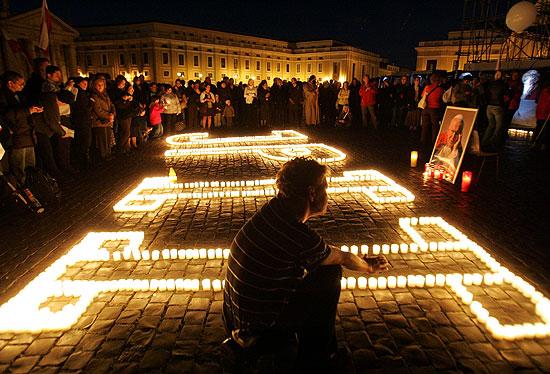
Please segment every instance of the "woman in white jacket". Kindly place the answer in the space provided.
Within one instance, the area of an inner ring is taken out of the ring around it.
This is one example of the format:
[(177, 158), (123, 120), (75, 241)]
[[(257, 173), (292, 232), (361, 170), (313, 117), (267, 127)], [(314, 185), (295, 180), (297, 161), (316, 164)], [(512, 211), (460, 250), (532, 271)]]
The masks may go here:
[(161, 104), (165, 106), (165, 110), (162, 115), (164, 117), (163, 124), (165, 124), (167, 133), (173, 133), (175, 130), (175, 125), (177, 121), (177, 115), (181, 113), (181, 108), (178, 97), (173, 91), (172, 86), (167, 86), (165, 92), (161, 98)]
[(247, 86), (245, 87), (244, 92), (245, 103), (244, 108), (244, 127), (256, 127), (258, 123), (257, 104), (257, 88), (254, 84), (254, 80), (250, 79)]

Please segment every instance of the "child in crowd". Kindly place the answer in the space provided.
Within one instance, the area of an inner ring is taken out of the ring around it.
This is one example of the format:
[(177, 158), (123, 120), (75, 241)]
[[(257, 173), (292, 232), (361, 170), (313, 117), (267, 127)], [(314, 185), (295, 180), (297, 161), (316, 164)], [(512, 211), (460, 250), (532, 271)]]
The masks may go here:
[(149, 115), (150, 123), (153, 128), (153, 133), (152, 138), (157, 138), (163, 136), (163, 130), (161, 114), (164, 112), (165, 108), (160, 102), (160, 96), (154, 96), (151, 101), (150, 108), (150, 113)]
[(235, 116), (235, 111), (233, 107), (231, 105), (231, 101), (226, 99), (225, 103), (225, 107), (223, 110), (223, 117), (225, 126), (229, 128), (232, 127), (233, 123), (233, 119)]
[(214, 126), (217, 127), (221, 127), (223, 106), (223, 103), (220, 102), (218, 93), (215, 95), (214, 110)]
[(335, 126), (335, 127), (340, 128), (347, 128), (351, 125), (352, 117), (350, 110), (348, 105), (344, 105), (336, 121)]

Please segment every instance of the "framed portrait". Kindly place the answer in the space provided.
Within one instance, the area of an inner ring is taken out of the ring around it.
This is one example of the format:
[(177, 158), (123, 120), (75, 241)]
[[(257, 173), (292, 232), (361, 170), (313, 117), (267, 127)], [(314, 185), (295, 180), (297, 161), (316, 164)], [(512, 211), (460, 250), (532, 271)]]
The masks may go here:
[(452, 183), (455, 183), (464, 155), (467, 150), (468, 143), (475, 121), (477, 115), (478, 109), (449, 106), (446, 109), (434, 147), (430, 160), (431, 167), (440, 170), (444, 179)]

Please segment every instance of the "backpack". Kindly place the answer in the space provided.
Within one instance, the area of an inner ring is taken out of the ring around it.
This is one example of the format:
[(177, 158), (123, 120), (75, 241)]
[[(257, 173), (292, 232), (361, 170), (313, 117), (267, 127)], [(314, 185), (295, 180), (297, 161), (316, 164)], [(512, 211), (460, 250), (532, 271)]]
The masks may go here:
[(26, 185), (40, 202), (47, 207), (58, 208), (61, 202), (61, 191), (57, 182), (54, 178), (41, 170), (34, 167), (28, 167), (25, 169), (26, 175)]

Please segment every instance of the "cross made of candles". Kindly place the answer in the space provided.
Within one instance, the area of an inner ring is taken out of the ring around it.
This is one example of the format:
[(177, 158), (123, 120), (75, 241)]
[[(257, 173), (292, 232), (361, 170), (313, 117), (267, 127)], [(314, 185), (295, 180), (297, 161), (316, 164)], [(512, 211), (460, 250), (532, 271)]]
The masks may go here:
[[(140, 184), (112, 207), (117, 212), (134, 212), (157, 211), (167, 200), (190, 199), (234, 198), (268, 196), (275, 196), (275, 179), (267, 179), (236, 181), (202, 181), (178, 183), (177, 177), (169, 176), (167, 177), (154, 177), (144, 178)], [(327, 193), (331, 194), (358, 193), (376, 203), (384, 204), (389, 203), (404, 203), (414, 201), (415, 196), (411, 192), (383, 174), (375, 170), (350, 170), (343, 172), (342, 176), (329, 177)]]

